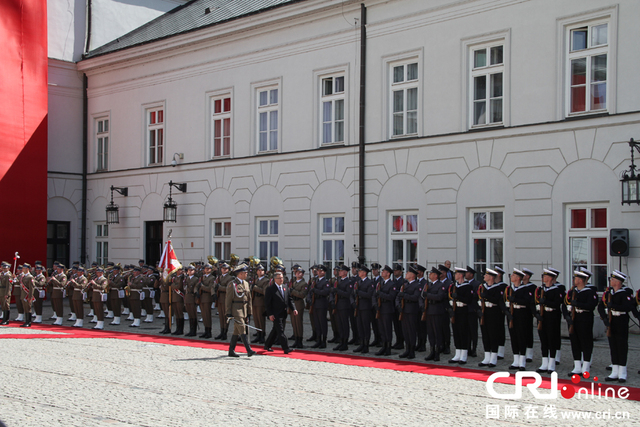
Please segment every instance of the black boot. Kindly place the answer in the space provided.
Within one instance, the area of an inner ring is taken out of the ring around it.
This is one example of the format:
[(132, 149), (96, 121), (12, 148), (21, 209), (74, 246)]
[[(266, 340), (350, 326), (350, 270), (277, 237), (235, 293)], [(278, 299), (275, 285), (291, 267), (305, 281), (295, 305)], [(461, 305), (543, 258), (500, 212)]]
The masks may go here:
[(265, 334), (264, 332), (260, 332), (259, 335), (259, 339), (258, 343), (263, 344), (265, 343)]
[(390, 356), (392, 355), (391, 348), (391, 342), (387, 342), (386, 345), (386, 350), (384, 354), (382, 355), (386, 356)]
[(426, 350), (426, 340), (422, 339), (419, 339), (417, 347), (415, 350), (416, 351), (421, 352), (425, 352)]
[(250, 357), (257, 353), (251, 349), (247, 335), (244, 334), (240, 336), (241, 340), (243, 343), (247, 352), (247, 356)]
[(316, 335), (316, 333), (313, 333), (311, 337), (306, 340), (307, 342), (311, 342), (319, 340), (318, 339)]
[(29, 312), (30, 313), (25, 313), (25, 322), (19, 327), (31, 327), (31, 313)]
[(251, 343), (254, 344), (258, 344), (260, 343), (261, 333), (259, 330), (255, 335), (253, 340), (251, 340)]
[(297, 347), (295, 347), (299, 349), (303, 349), (305, 348), (303, 342), (303, 337), (301, 336), (296, 338), (297, 342)]
[(203, 338), (211, 338), (211, 328), (209, 328), (205, 327), (205, 330), (204, 334), (203, 334), (198, 337)]
[(221, 338), (221, 339), (226, 341), (228, 338), (228, 328), (226, 328), (222, 331)]
[(321, 335), (320, 338), (320, 349), (325, 349), (327, 345), (327, 336), (325, 335)]
[(404, 342), (399, 340), (398, 340), (395, 345), (392, 346), (392, 349), (400, 350), (404, 349)]
[(164, 328), (160, 333), (161, 334), (170, 334), (171, 332), (171, 328), (169, 327), (169, 323), (168, 319), (169, 318), (165, 319)]
[(364, 345), (360, 353), (363, 354), (368, 354), (369, 352), (369, 347), (368, 345)]
[(223, 338), (225, 330), (223, 329), (221, 329), (220, 333), (216, 336), (213, 338), (216, 340), (224, 339)]
[(170, 334), (172, 335), (183, 335), (184, 333), (183, 328), (184, 330), (184, 319), (177, 319), (176, 322), (176, 329), (175, 331)]
[(437, 347), (435, 352), (434, 359), (432, 360), (436, 361), (440, 361), (440, 349), (438, 348)]
[(236, 335), (232, 335), (229, 348), (228, 355), (230, 357), (238, 357), (240, 356), (234, 352), (238, 340), (238, 336)]
[(8, 325), (9, 323), (10, 311), (8, 310), (4, 310), (3, 313), (3, 320), (0, 324), (1, 325)]
[(409, 353), (407, 357), (407, 359), (415, 359), (415, 347), (414, 345), (410, 345), (409, 348)]
[(191, 319), (190, 317), (189, 321), (189, 325), (190, 329), (188, 334), (184, 335), (190, 337), (196, 336), (197, 320), (198, 319)]
[(385, 354), (387, 350), (387, 343), (383, 341), (381, 349), (374, 354), (377, 356), (381, 356)]
[(408, 343), (405, 350), (401, 355), (400, 353), (399, 358), (407, 358), (410, 354), (410, 347)]
[(317, 342), (312, 346), (310, 347), (313, 348), (320, 348), (320, 347), (322, 343), (321, 337), (317, 337), (319, 338), (315, 341)]
[(352, 352), (357, 353), (362, 352), (364, 348), (364, 345), (360, 344), (362, 345), (360, 345)]
[(429, 355), (425, 357), (425, 361), (430, 361), (434, 360), (436, 351), (434, 347), (431, 347)]

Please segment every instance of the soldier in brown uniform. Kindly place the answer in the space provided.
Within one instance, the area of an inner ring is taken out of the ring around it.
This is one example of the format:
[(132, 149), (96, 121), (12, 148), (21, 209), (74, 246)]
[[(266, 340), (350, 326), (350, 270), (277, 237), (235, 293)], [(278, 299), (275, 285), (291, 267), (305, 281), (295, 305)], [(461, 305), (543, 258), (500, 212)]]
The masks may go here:
[[(109, 285), (109, 290), (107, 293), (108, 297), (106, 302), (110, 302), (111, 312), (113, 316), (113, 321), (110, 322), (111, 325), (119, 325), (121, 321), (122, 309), (122, 301), (125, 297), (125, 293), (124, 289), (126, 285), (126, 277), (122, 274), (120, 266), (113, 266), (111, 276), (108, 277), (105, 269), (105, 274), (103, 277), (107, 278)], [(98, 316), (96, 321), (104, 321), (104, 303), (99, 314), (94, 308), (94, 312)]]
[(225, 303), (226, 299), (226, 291), (229, 284), (234, 278), (229, 274), (230, 266), (226, 263), (222, 263), (220, 266), (220, 274), (216, 288), (216, 307), (218, 310), (221, 333), (213, 338), (225, 340), (227, 339), (228, 325), (226, 313), (226, 307)]
[[(104, 329), (104, 303), (107, 298), (106, 297), (109, 293), (109, 281), (105, 275), (104, 277), (104, 269), (99, 267), (95, 269), (96, 278), (91, 281), (92, 295), (92, 301), (94, 312), (97, 316), (97, 325), (92, 329), (97, 329), (101, 330)], [(120, 318), (119, 316), (114, 319), (113, 325), (116, 319), (117, 319), (119, 325)]]
[(133, 272), (133, 276), (130, 276), (129, 282), (128, 284), (130, 289), (129, 302), (130, 309), (133, 314), (134, 320), (130, 327), (140, 327), (141, 307), (141, 302), (144, 297), (143, 290), (145, 279), (141, 272), (141, 267), (134, 267)]
[(295, 348), (304, 348), (303, 343), (303, 318), (305, 307), (305, 299), (308, 293), (308, 287), (306, 282), (304, 279), (304, 274), (305, 270), (299, 267), (294, 271), (295, 279), (291, 286), (291, 293), (294, 305), (298, 313), (297, 315), (292, 315), (292, 324), (294, 332), (295, 340), (294, 344), (290, 347)]
[(18, 311), (18, 316), (14, 321), (24, 321), (24, 309), (20, 301), (21, 290), (20, 283), (20, 279), (22, 275), (22, 265), (18, 265), (18, 274), (13, 278), (13, 282), (12, 295), (16, 304), (16, 307)]
[(69, 280), (68, 284), (69, 283), (73, 290), (72, 298), (74, 305), (74, 309), (76, 316), (76, 320), (73, 327), (83, 327), (84, 309), (84, 295), (88, 281), (84, 274), (84, 267), (79, 267), (76, 269), (77, 273), (75, 277)]
[(184, 335), (184, 319), (183, 315), (184, 305), (184, 289), (183, 287), (184, 275), (181, 268), (176, 270), (176, 274), (171, 278), (171, 314), (175, 316), (176, 322), (176, 329), (171, 335)]
[(228, 355), (231, 357), (239, 357), (234, 351), (239, 337), (245, 347), (248, 356), (250, 357), (256, 353), (251, 349), (247, 335), (247, 327), (252, 311), (250, 290), (246, 279), (248, 271), (248, 266), (243, 263), (238, 266), (234, 271), (236, 277), (228, 284), (225, 303), (227, 316), (229, 319), (233, 318), (234, 322), (233, 334), (231, 338)]
[(31, 327), (31, 307), (35, 297), (33, 296), (34, 290), (33, 277), (30, 272), (31, 266), (25, 262), (22, 267), (22, 273), (19, 284), (21, 290), (20, 299), (16, 301), (16, 305), (22, 305), (25, 318), (24, 322), (21, 327)]
[(54, 310), (57, 317), (54, 323), (56, 325), (62, 325), (64, 307), (63, 302), (64, 294), (67, 283), (67, 277), (64, 272), (64, 265), (59, 263), (56, 267), (56, 272), (49, 279), (49, 284), (52, 288), (51, 297), (51, 302)]
[(43, 275), (44, 267), (41, 265), (36, 265), (35, 270), (36, 274), (34, 277), (34, 294), (35, 298), (34, 305), (34, 309), (36, 316), (32, 323), (42, 323), (42, 319), (43, 301), (45, 297), (46, 293), (46, 278), (44, 274)]
[(187, 269), (187, 275), (184, 282), (185, 292), (184, 302), (186, 311), (189, 317), (189, 322), (190, 330), (185, 336), (191, 337), (196, 336), (197, 324), (198, 319), (197, 318), (196, 291), (196, 286), (199, 284), (200, 280), (195, 274), (195, 268), (192, 264)]
[(11, 265), (7, 262), (3, 261), (1, 265), (2, 271), (0, 274), (0, 307), (2, 310), (2, 321), (0, 325), (5, 325), (9, 324), (10, 308), (10, 302), (12, 286), (12, 280), (13, 276), (10, 270)]
[(213, 294), (215, 287), (215, 277), (213, 273), (213, 266), (210, 264), (205, 264), (204, 269), (204, 273), (199, 284), (197, 293), (200, 295), (200, 310), (202, 315), (202, 319), (205, 331), (203, 335), (200, 335), (200, 338), (212, 338), (211, 332), (212, 326), (212, 318), (211, 307), (213, 300)]
[(173, 292), (171, 288), (171, 277), (167, 277), (166, 280), (162, 279), (159, 280), (160, 302), (162, 309), (163, 313), (167, 313), (164, 317), (164, 329), (159, 333), (164, 334), (171, 334), (171, 320), (172, 314), (170, 310), (170, 306), (171, 302), (170, 297), (171, 293)]
[(258, 331), (258, 335), (253, 342), (256, 343), (265, 343), (265, 334), (266, 322), (264, 297), (266, 289), (269, 285), (270, 279), (265, 276), (265, 268), (260, 263), (257, 267), (256, 272), (257, 277), (252, 289), (252, 301), (253, 305), (252, 310), (254, 318), (254, 323), (257, 328), (263, 331)]

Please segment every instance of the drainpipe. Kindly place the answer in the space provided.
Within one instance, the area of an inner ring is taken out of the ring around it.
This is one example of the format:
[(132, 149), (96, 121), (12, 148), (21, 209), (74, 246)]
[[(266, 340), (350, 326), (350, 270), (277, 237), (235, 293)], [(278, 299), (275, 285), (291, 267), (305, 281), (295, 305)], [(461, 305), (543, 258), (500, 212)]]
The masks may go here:
[(363, 2), (361, 5), (361, 16), (360, 21), (361, 25), (360, 58), (360, 89), (359, 112), (359, 255), (358, 257), (361, 264), (365, 262), (365, 169), (365, 118), (366, 66), (366, 8)]
[(87, 206), (87, 180), (88, 158), (88, 128), (87, 124), (88, 118), (88, 99), (87, 94), (88, 80), (87, 76), (83, 72), (83, 160), (82, 183), (82, 205), (81, 234), (81, 241), (80, 260), (82, 264), (86, 264), (86, 257), (87, 255), (86, 246)]

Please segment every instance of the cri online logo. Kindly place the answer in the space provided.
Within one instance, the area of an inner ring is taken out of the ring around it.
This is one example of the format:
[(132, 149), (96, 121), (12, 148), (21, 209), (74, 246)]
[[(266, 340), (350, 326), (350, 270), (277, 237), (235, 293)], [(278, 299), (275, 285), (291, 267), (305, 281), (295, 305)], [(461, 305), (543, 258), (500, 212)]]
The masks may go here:
[[(551, 373), (551, 387), (548, 393), (540, 393), (538, 389), (542, 382), (542, 377), (536, 372), (515, 372), (515, 392), (510, 394), (499, 393), (494, 390), (494, 382), (499, 378), (509, 378), (510, 372), (496, 372), (489, 377), (486, 383), (486, 389), (490, 396), (499, 399), (518, 399), (522, 398), (523, 378), (531, 378), (535, 381), (524, 385), (536, 399), (556, 399), (558, 396), (558, 377), (556, 372)], [(629, 390), (625, 387), (607, 387), (603, 390), (601, 382), (596, 384), (598, 377), (594, 377), (590, 387), (579, 387), (581, 379), (580, 375), (574, 374), (571, 381), (576, 386), (568, 384), (562, 385), (560, 392), (561, 396), (566, 399), (570, 399), (577, 395), (577, 399), (588, 398), (592, 399), (611, 398), (616, 398), (627, 399), (629, 396)], [(586, 372), (582, 375), (586, 379), (590, 378), (590, 373)]]

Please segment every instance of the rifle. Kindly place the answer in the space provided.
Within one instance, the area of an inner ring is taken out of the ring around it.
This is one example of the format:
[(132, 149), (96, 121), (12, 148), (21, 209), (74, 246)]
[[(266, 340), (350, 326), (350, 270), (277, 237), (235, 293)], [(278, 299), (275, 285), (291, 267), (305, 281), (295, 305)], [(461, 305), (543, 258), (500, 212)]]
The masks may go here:
[(574, 329), (575, 313), (576, 313), (574, 304), (576, 297), (576, 287), (575, 284), (570, 292), (572, 295), (571, 302), (569, 302), (569, 294), (568, 292), (565, 296), (565, 303), (571, 305), (571, 322), (569, 326), (569, 333), (572, 334), (574, 333)]
[(607, 337), (611, 337), (612, 333), (611, 329), (612, 315), (612, 311), (610, 307), (612, 295), (610, 290), (609, 290), (607, 298), (606, 306), (608, 307), (608, 323), (607, 331), (606, 333)]
[(354, 287), (355, 299), (355, 304), (354, 317), (357, 317), (358, 311), (359, 298), (358, 291), (358, 281), (356, 278), (356, 282)]
[(478, 287), (478, 295), (480, 299), (481, 303), (481, 313), (480, 324), (481, 326), (484, 325), (484, 315), (486, 306), (485, 305), (485, 300), (483, 296), (482, 298), (482, 293), (481, 289), (484, 288), (484, 284), (483, 284)]
[[(381, 297), (378, 296), (377, 300), (378, 304), (377, 311), (376, 309), (376, 314), (375, 318), (378, 319), (380, 318), (381, 304)], [(378, 278), (378, 282), (376, 288), (376, 292), (379, 296), (379, 293), (381, 285), (381, 278)]]
[[(335, 292), (334, 304), (334, 308), (332, 312), (332, 314), (336, 314), (337, 310), (338, 296), (337, 292)], [(337, 289), (337, 285), (338, 285), (339, 278), (335, 278), (334, 285), (334, 289), (338, 290)]]
[[(401, 321), (403, 316), (403, 310), (405, 306), (405, 302), (404, 295), (401, 300), (401, 304), (400, 305), (401, 307), (399, 317), (399, 321)], [(404, 291), (405, 285), (403, 282), (403, 286), (402, 284), (400, 291), (402, 294)]]
[(448, 293), (449, 299), (453, 301), (452, 310), (453, 312), (451, 318), (451, 324), (455, 324), (455, 315), (457, 299), (453, 298), (453, 290), (455, 286), (455, 283), (453, 283), (449, 286)]
[[(508, 325), (509, 329), (513, 329), (513, 309), (514, 311), (513, 305), (510, 301), (509, 303), (509, 307), (510, 317), (511, 315)], [(507, 303), (510, 296), (513, 295), (513, 288), (510, 286), (508, 286), (505, 291), (504, 295), (504, 299), (505, 303)]]
[(536, 303), (540, 304), (540, 312), (539, 314), (541, 318), (538, 322), (537, 330), (542, 330), (542, 318), (544, 311), (544, 305), (539, 302), (544, 298), (544, 295), (545, 291), (544, 290), (544, 283), (541, 287), (536, 289), (535, 295)]

